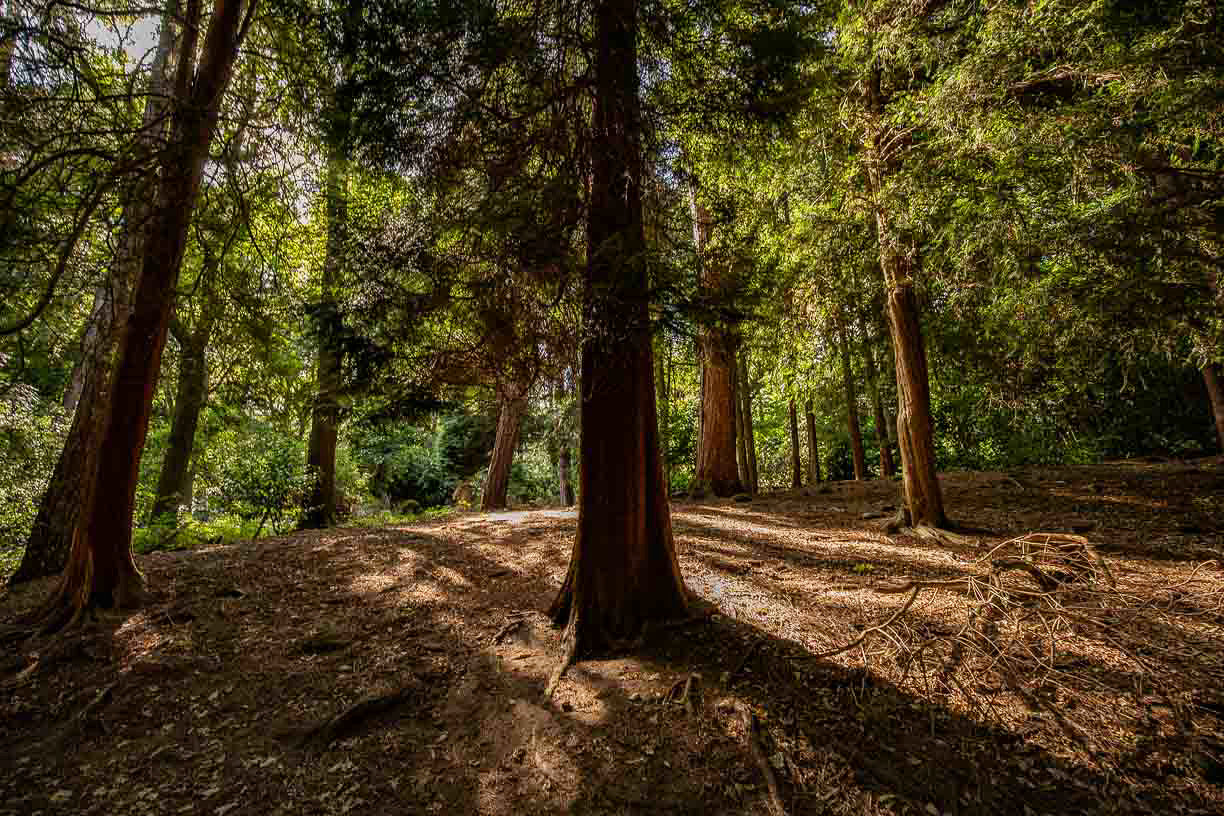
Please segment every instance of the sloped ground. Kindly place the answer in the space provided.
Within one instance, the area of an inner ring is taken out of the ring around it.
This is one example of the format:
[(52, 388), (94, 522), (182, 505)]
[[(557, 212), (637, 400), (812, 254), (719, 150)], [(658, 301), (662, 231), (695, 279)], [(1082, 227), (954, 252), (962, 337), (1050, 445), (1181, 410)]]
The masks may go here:
[[(105, 618), (65, 637), (27, 640), (0, 660), (0, 813), (164, 814), (531, 813), (762, 813), (770, 808), (763, 771), (750, 748), (741, 714), (745, 706), (761, 721), (759, 743), (789, 813), (1224, 813), (1223, 697), (1224, 574), (1218, 562), (1224, 543), (1224, 463), (1205, 461), (944, 476), (947, 504), (957, 519), (991, 530), (949, 547), (882, 533), (875, 515), (897, 499), (892, 482), (841, 483), (739, 503), (719, 501), (672, 506), (682, 569), (706, 617), (651, 633), (635, 653), (582, 662), (569, 671), (550, 703), (541, 692), (560, 655), (558, 636), (542, 614), (563, 578), (576, 522), (564, 513), (472, 514), (404, 528), (306, 533), (230, 547), (141, 557), (155, 601), (136, 615)], [(980, 568), (977, 557), (1013, 535), (1073, 528), (1087, 531), (1152, 640), (1114, 623), (1092, 649), (1069, 627), (1043, 705), (970, 676), (940, 685), (905, 657), (907, 645), (957, 629), (972, 606), (954, 586), (923, 591), (901, 619), (851, 651), (819, 659), (896, 611), (908, 596), (878, 591), (901, 579), (956, 581)], [(47, 582), (0, 596), (0, 617), (11, 619), (47, 593)]]

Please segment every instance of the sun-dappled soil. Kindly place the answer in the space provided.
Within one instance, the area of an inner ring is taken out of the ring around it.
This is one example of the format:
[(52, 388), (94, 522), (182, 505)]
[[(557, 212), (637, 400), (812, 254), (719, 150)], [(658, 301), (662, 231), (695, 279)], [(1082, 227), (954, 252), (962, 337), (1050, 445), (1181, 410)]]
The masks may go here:
[[(837, 483), (755, 499), (672, 504), (680, 562), (700, 617), (651, 632), (633, 650), (577, 663), (548, 702), (541, 692), (562, 651), (544, 611), (564, 576), (575, 527), (573, 513), (464, 514), (407, 527), (311, 532), (226, 547), (139, 557), (154, 601), (135, 615), (107, 615), (68, 635), (8, 642), (0, 667), (0, 813), (183, 814), (482, 813), (765, 813), (771, 805), (762, 762), (771, 769), (787, 812), (869, 814), (1224, 813), (1224, 570), (1224, 462), (1132, 462), (1093, 467), (943, 475), (952, 517), (980, 530), (951, 544), (881, 532), (898, 490), (894, 482)], [(1069, 603), (1066, 632), (1052, 631), (1058, 649), (1034, 656), (1024, 694), (991, 683), (998, 666), (930, 666), (917, 646), (962, 628), (972, 605), (959, 581), (982, 570), (981, 556), (1010, 538), (1034, 531), (1082, 531), (1104, 559), (1119, 609), (1092, 608), (1098, 629), (1076, 623), (1084, 609)], [(899, 609), (908, 595), (886, 590), (907, 579), (946, 582), (921, 592), (904, 615), (854, 649), (822, 658)], [(49, 591), (46, 581), (0, 596), (0, 616), (14, 620)], [(757, 757), (745, 731), (744, 709), (760, 721)]]

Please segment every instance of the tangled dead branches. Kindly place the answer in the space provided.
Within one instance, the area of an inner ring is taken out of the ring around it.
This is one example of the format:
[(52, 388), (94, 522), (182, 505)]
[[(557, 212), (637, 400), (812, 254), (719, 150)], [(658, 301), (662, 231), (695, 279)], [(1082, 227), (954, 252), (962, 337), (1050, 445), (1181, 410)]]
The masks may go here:
[[(948, 581), (912, 581), (877, 591), (909, 595), (888, 619), (863, 631), (851, 644), (816, 655), (823, 658), (858, 649), (864, 661), (897, 677), (897, 684), (916, 683), (928, 693), (958, 698), (987, 720), (1038, 718), (1057, 727), (1071, 743), (1096, 761), (1111, 740), (1115, 749), (1128, 740), (1137, 753), (1149, 742), (1196, 739), (1195, 714), (1218, 703), (1203, 699), (1204, 689), (1211, 695), (1224, 679), (1224, 587), (1217, 562), (1205, 562), (1179, 583), (1157, 586), (1137, 575), (1127, 582), (1117, 578), (1086, 538), (1077, 535), (1036, 533), (1005, 541), (976, 562), (973, 574)], [(963, 599), (963, 613), (955, 613), (953, 626), (907, 615), (923, 592), (953, 591)], [(1103, 710), (1117, 717), (1129, 716), (1131, 738), (1101, 727)]]

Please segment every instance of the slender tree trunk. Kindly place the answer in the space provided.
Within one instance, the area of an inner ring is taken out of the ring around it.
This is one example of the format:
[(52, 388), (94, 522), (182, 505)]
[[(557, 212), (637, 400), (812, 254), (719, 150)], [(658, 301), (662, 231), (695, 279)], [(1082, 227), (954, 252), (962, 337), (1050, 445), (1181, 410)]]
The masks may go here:
[(494, 446), (482, 493), (481, 508), (485, 512), (507, 507), (507, 495), (513, 457), (518, 445), (522, 418), (527, 410), (527, 399), (522, 390), (516, 388), (502, 389), (499, 398), (500, 410)]
[(122, 333), (112, 385), (112, 398), (100, 443), (94, 487), (84, 490), (87, 515), (74, 532), (71, 551), (60, 585), (45, 608), (48, 627), (56, 628), (77, 619), (92, 605), (126, 607), (144, 601), (144, 582), (132, 559), (131, 540), (134, 499), (153, 397), (191, 214), (198, 194), (223, 95), (229, 83), (239, 44), (245, 31), (242, 1), (215, 0), (197, 72), (194, 58), (200, 22), (199, 6), (193, 4), (176, 73), (171, 132), (158, 156), (159, 174), (149, 233), (155, 239), (144, 242), (142, 269), (132, 312)]
[(17, 42), (17, 24), (13, 8), (14, 0), (0, 0), (0, 93), (8, 92), (11, 81), (12, 62)]
[(669, 427), (670, 401), (670, 393), (667, 386), (666, 367), (666, 362), (669, 356), (667, 352), (667, 338), (665, 333), (661, 331), (659, 335), (659, 352), (656, 362), (656, 391), (658, 406), (660, 429), (660, 454), (664, 477), (665, 490), (670, 497), (670, 431)]
[(735, 377), (735, 389), (734, 407), (736, 442), (736, 454), (739, 478), (746, 491), (750, 490), (751, 480), (747, 458), (746, 433), (743, 412), (743, 402), (740, 392), (742, 387), (739, 381), (738, 359), (733, 370)]
[(570, 449), (568, 441), (559, 448), (558, 458), (559, 501), (562, 506), (567, 507), (573, 506), (575, 499), (571, 477), (572, 466)]
[(316, 378), (316, 389), (307, 454), (307, 465), (314, 477), (313, 486), (300, 523), (302, 528), (325, 528), (335, 523), (337, 510), (335, 469), (340, 407), (342, 356), (337, 340), (339, 325), (337, 297), (341, 267), (345, 260), (348, 223), (348, 131), (346, 125), (344, 131), (333, 135), (329, 149), (326, 176), (326, 202), (328, 221), (327, 242), (323, 267), (319, 339)]
[(190, 466), (199, 417), (206, 400), (208, 371), (206, 352), (212, 328), (212, 315), (201, 316), (201, 322), (192, 333), (181, 327), (174, 333), (180, 344), (179, 367), (176, 391), (175, 406), (167, 448), (158, 482), (155, 501), (150, 516), (155, 521), (165, 523), (177, 523), (178, 507), (189, 503)]
[(802, 484), (802, 471), (796, 406), (793, 398), (788, 402), (789, 416), (789, 424), (791, 444), (791, 459), (792, 469), (791, 484), (792, 488), (799, 488)]
[[(72, 378), (80, 380), (80, 392), (74, 395), (71, 383), (64, 404), (72, 402), (73, 422), (47, 488), (42, 497), (19, 568), (9, 580), (14, 584), (59, 573), (65, 568), (75, 535), (96, 486), (98, 455), (111, 408), (113, 389), (112, 374), (124, 328), (132, 309), (132, 299), (139, 281), (152, 217), (155, 176), (151, 171), (142, 175), (126, 194), (124, 205), (124, 231), (120, 236), (113, 270), (109, 282), (98, 287), (90, 317), (95, 332), (92, 342), (83, 342), (83, 359)], [(167, 116), (168, 77), (178, 40), (178, 0), (168, 0), (151, 71), (141, 133), (137, 137), (136, 150), (152, 161), (163, 142)]]
[(880, 473), (882, 477), (890, 477), (894, 475), (894, 464), (891, 452), (889, 435), (880, 390), (879, 379), (871, 339), (865, 322), (859, 320), (863, 336), (862, 347), (867, 383), (873, 411), (880, 461)]
[(857, 408), (857, 395), (854, 383), (848, 340), (843, 322), (839, 316), (837, 326), (841, 361), (847, 410), (847, 426), (851, 440), (855, 480), (864, 480), (867, 476), (864, 449)]
[(603, 0), (595, 7), (596, 37), (592, 177), (588, 224), (588, 264), (585, 277), (585, 328), (581, 372), (581, 489), (578, 531), (566, 580), (549, 612), (556, 623), (565, 626), (564, 642), (568, 658), (636, 638), (647, 622), (685, 617), (688, 601), (676, 557), (658, 447), (658, 434), (642, 223), (640, 125), (636, 47), (637, 0)]
[(1201, 369), (1210, 400), (1218, 441), (1223, 452), (1224, 450), (1224, 377), (1221, 373), (1221, 366), (1217, 364), (1209, 364)]
[(808, 483), (812, 486), (822, 480), (820, 464), (818, 443), (816, 431), (815, 417), (810, 399), (805, 406), (805, 414), (809, 452)]
[(913, 246), (907, 246), (893, 224), (891, 212), (884, 202), (885, 169), (880, 158), (879, 144), (884, 135), (883, 112), (879, 68), (874, 68), (869, 76), (867, 101), (871, 121), (867, 149), (867, 178), (869, 190), (875, 202), (875, 221), (896, 372), (898, 407), (896, 420), (902, 472), (904, 505), (900, 514), (902, 523), (935, 527), (948, 527), (941, 489), (937, 478), (928, 371), (913, 277), (917, 252)]
[(737, 380), (740, 385), (738, 389), (741, 400), (745, 430), (745, 444), (750, 475), (750, 483), (746, 488), (753, 494), (759, 493), (759, 475), (755, 444), (754, 422), (752, 404), (752, 392), (746, 351), (739, 356), (739, 375)]
[(110, 356), (98, 347), (108, 341), (113, 354), (114, 320), (115, 306), (112, 287), (106, 284), (99, 284), (94, 288), (93, 305), (80, 342), (81, 356), (74, 366), (64, 393), (63, 406), (68, 412), (74, 412), (85, 390), (86, 382), (100, 358), (106, 358)]

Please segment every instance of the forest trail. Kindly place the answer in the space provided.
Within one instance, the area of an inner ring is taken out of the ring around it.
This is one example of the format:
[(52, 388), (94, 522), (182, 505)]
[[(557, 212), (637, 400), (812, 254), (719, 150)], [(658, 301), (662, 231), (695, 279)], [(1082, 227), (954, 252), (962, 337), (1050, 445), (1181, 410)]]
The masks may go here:
[[(346, 528), (137, 558), (154, 594), (153, 603), (133, 616), (109, 616), (65, 637), (29, 641), (0, 660), (0, 814), (328, 814), (763, 813), (769, 809), (765, 778), (743, 728), (746, 709), (760, 722), (759, 745), (791, 814), (1224, 813), (1224, 610), (1224, 460), (1132, 463), (941, 476), (952, 517), (992, 531), (959, 550), (880, 531), (898, 494), (895, 482), (843, 482), (736, 501), (674, 502), (673, 517), (682, 572), (705, 617), (648, 634), (632, 652), (576, 664), (547, 704), (540, 693), (561, 652), (558, 637), (543, 613), (563, 579), (576, 527), (571, 510), (456, 515), (432, 522), (378, 529)], [(1111, 650), (1071, 625), (1046, 681), (1015, 695), (976, 669), (902, 660), (904, 648), (955, 631), (969, 606), (963, 590), (922, 591), (904, 617), (859, 648), (823, 660), (813, 655), (845, 644), (901, 607), (906, 595), (878, 591), (902, 580), (958, 581), (980, 569), (979, 557), (1007, 539), (1033, 531), (1082, 532), (1095, 544), (1129, 606), (1110, 611)], [(0, 615), (6, 621), (38, 602), (49, 589), (46, 581), (0, 595)]]

